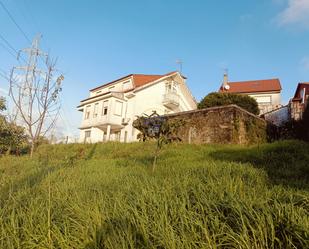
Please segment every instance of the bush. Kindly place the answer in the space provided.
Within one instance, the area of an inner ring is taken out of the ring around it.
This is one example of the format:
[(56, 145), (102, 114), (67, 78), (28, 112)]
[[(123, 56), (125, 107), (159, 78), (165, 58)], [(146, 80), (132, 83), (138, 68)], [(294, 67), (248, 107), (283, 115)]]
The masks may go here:
[[(23, 154), (28, 152), (28, 140), (23, 127), (17, 125), (13, 122), (8, 122), (5, 116), (0, 114), (0, 155), (5, 153), (10, 154)], [(5, 100), (4, 99), (0, 97), (0, 111), (2, 111), (6, 110)]]
[(256, 115), (260, 114), (259, 113), (259, 110), (258, 105), (255, 99), (247, 95), (236, 94), (230, 93), (219, 93), (215, 92), (209, 94), (201, 100), (201, 101), (198, 105), (198, 109), (200, 109), (218, 106), (222, 106), (227, 105), (234, 104)]

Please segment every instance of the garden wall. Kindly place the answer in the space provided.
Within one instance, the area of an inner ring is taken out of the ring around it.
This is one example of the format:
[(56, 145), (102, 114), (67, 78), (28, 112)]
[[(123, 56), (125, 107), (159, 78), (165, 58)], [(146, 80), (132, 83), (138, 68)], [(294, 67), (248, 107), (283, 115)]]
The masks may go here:
[(209, 143), (232, 144), (253, 144), (266, 142), (267, 138), (266, 130), (267, 124), (264, 120), (235, 105), (230, 105), (226, 106), (209, 108), (165, 115), (166, 118), (171, 121), (182, 120), (186, 122), (178, 131), (178, 135), (182, 140), (183, 142), (197, 144)]

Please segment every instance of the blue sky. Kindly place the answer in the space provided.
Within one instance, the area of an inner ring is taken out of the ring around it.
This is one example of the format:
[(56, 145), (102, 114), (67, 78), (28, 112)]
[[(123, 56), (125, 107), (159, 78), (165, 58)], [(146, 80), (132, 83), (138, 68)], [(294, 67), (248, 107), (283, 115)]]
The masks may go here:
[[(216, 91), (221, 84), (224, 68), (228, 68), (230, 81), (272, 78), (280, 78), (283, 88), (283, 103), (287, 102), (294, 92), (298, 81), (309, 81), (309, 0), (187, 0), (126, 0), (103, 1), (85, 0), (1, 0), (9, 10), (17, 22), (30, 38), (40, 31), (43, 35), (42, 49), (50, 52), (51, 56), (58, 57), (58, 66), (65, 74), (62, 97), (63, 106), (62, 121), (63, 133), (79, 134), (77, 129), (82, 115), (75, 108), (81, 99), (87, 98), (89, 89), (130, 73), (162, 74), (178, 69), (177, 59), (183, 60), (183, 74), (188, 77), (187, 83), (197, 101), (212, 91)], [(7, 39), (16, 50), (29, 46), (28, 42), (0, 6), (0, 34)], [(8, 71), (17, 62), (0, 44), (0, 71)], [(0, 93), (4, 96), (9, 84), (0, 77)]]

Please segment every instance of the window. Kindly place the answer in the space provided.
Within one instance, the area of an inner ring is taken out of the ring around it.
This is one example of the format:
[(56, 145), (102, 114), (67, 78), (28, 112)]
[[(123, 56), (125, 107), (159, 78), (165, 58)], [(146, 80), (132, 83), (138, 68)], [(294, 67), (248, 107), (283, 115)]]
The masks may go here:
[(271, 104), (272, 102), (271, 96), (256, 96), (255, 98), (258, 104)]
[(119, 141), (120, 143), (120, 135), (121, 135), (120, 131), (118, 132), (116, 132), (115, 135), (115, 141)]
[(115, 86), (112, 86), (107, 89), (110, 91), (114, 91), (115, 90)]
[(306, 99), (306, 88), (304, 88), (302, 89), (300, 94), (302, 99), (302, 103), (305, 103)]
[(168, 93), (172, 93), (170, 92), (175, 93), (177, 92), (177, 83), (174, 81), (170, 81), (172, 82), (168, 82), (166, 85), (166, 92)]
[(85, 131), (84, 143), (85, 142), (90, 142), (91, 132), (92, 131), (89, 130)]
[(91, 107), (89, 104), (87, 107), (86, 105), (85, 115), (85, 119), (89, 119), (90, 115), (90, 107)]
[(108, 111), (108, 100), (106, 101), (104, 101), (103, 104), (102, 114), (103, 116), (107, 115)]
[(166, 88), (166, 92), (171, 92), (172, 86), (172, 84), (171, 83), (167, 83)]
[(130, 88), (130, 81), (127, 81), (123, 83), (123, 88), (122, 86), (123, 90), (124, 91)]
[(120, 116), (122, 115), (122, 109), (123, 103), (119, 101), (115, 101), (115, 110), (114, 114)]
[(103, 92), (101, 91), (97, 91), (96, 94), (97, 95), (101, 94)]
[(99, 103), (95, 103), (94, 108), (93, 116), (95, 119), (98, 115), (98, 109)]
[(172, 87), (172, 92), (175, 92), (175, 94), (177, 90), (176, 86), (176, 83), (174, 81)]
[(87, 131), (85, 131), (85, 136), (86, 140), (88, 137), (89, 139), (91, 135), (91, 131), (89, 130)]

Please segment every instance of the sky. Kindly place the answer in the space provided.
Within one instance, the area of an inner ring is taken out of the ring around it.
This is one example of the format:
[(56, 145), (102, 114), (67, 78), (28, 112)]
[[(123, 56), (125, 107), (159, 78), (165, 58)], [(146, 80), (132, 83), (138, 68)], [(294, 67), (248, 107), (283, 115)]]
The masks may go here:
[[(193, 95), (198, 101), (210, 92), (217, 91), (222, 82), (224, 70), (228, 68), (229, 80), (235, 81), (279, 78), (283, 87), (282, 96), (282, 104), (287, 103), (294, 93), (298, 82), (309, 81), (309, 0), (157, 0), (49, 0), (0, 0), (10, 13), (21, 30), (14, 23), (0, 5), (0, 33), (16, 51), (31, 46), (22, 32), (32, 40), (37, 33), (42, 33), (41, 49), (49, 53), (51, 57), (58, 58), (57, 68), (64, 73), (62, 100), (62, 113), (58, 125), (64, 135), (78, 136), (78, 127), (81, 121), (81, 113), (76, 110), (79, 101), (88, 97), (89, 89), (131, 73), (154, 74), (161, 74), (180, 69), (176, 61), (180, 59), (183, 63), (181, 72), (188, 78), (187, 83)], [(18, 64), (15, 57), (9, 51), (4, 41), (0, 39), (0, 73), (9, 73), (10, 69)], [(0, 76), (0, 95), (7, 96), (8, 82)]]

